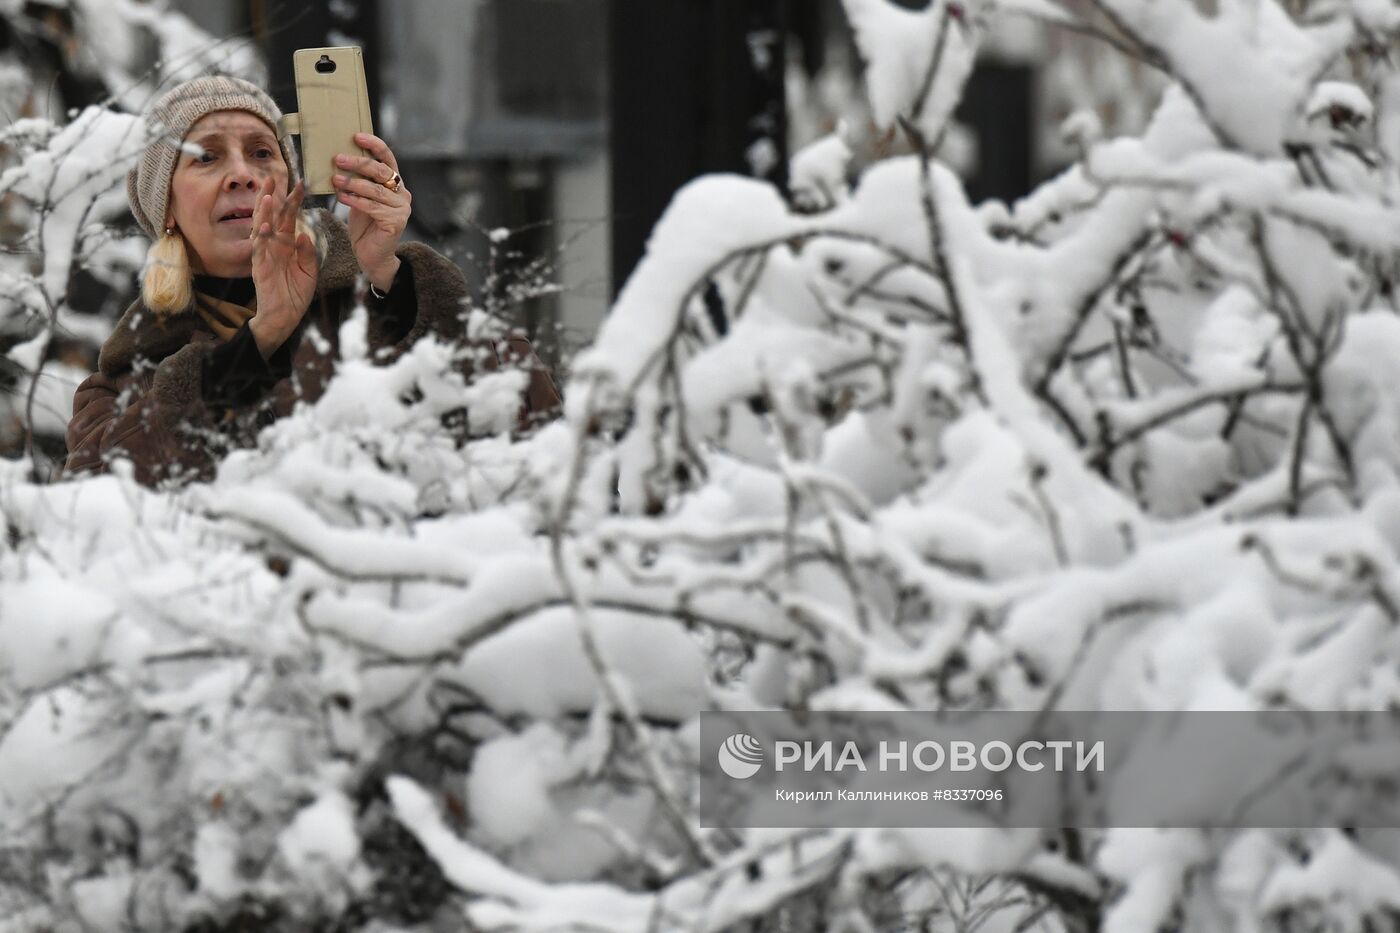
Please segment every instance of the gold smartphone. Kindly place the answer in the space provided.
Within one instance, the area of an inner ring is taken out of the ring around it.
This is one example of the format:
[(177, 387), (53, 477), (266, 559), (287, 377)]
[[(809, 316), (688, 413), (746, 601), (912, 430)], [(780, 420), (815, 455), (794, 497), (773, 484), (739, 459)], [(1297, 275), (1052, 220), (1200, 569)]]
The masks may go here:
[(294, 74), (299, 112), (284, 117), (284, 131), (299, 135), (303, 174), (308, 194), (321, 195), (335, 193), (331, 178), (337, 171), (333, 158), (340, 153), (369, 153), (354, 143), (354, 133), (373, 133), (362, 50), (354, 46), (298, 49), (294, 53)]

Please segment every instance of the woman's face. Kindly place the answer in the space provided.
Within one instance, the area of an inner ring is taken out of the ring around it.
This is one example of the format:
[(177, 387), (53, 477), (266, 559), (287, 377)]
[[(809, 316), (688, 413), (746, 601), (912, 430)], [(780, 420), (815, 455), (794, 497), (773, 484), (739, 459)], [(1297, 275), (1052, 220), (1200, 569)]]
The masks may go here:
[(180, 152), (172, 180), (166, 226), (176, 226), (186, 241), (194, 271), (222, 277), (246, 277), (251, 275), (252, 240), (252, 213), (266, 179), (272, 177), (279, 193), (287, 189), (288, 167), (270, 127), (254, 114), (241, 111), (218, 111), (207, 114), (193, 124), (184, 142), (197, 144), (204, 151), (200, 154)]

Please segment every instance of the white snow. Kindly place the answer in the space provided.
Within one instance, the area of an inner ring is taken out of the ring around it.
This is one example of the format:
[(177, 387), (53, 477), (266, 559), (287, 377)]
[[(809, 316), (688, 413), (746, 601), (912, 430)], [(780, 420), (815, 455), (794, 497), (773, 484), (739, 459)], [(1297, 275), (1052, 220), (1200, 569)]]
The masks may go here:
[(360, 840), (354, 825), (353, 804), (344, 794), (332, 791), (324, 794), (314, 802), (297, 813), (291, 824), (278, 836), (278, 850), (296, 875), (307, 875), (322, 866), (340, 873), (348, 873), (360, 854)]
[[(965, 11), (954, 16), (948, 0), (935, 0), (921, 10), (906, 9), (884, 0), (842, 0), (866, 68), (866, 82), (874, 118), (881, 127), (891, 127), (900, 116), (908, 119), (931, 140), (942, 130), (960, 96), (962, 86), (971, 71), (978, 43)], [(929, 81), (929, 73), (939, 48), (937, 71)]]

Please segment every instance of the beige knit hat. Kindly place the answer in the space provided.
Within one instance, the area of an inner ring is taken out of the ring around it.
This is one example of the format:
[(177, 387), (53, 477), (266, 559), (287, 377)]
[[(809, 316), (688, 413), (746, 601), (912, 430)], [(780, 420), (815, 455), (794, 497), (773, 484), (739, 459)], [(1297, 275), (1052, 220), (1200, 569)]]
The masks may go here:
[(180, 151), (179, 146), (192, 125), (208, 113), (223, 110), (246, 111), (259, 117), (271, 127), (289, 169), (289, 191), (299, 178), (298, 161), (289, 137), (281, 134), (279, 125), (282, 115), (274, 101), (256, 85), (242, 79), (226, 76), (204, 76), (184, 82), (163, 95), (146, 113), (148, 128), (159, 135), (150, 142), (137, 165), (127, 175), (127, 191), (131, 210), (137, 221), (149, 236), (157, 240), (163, 233), (171, 183)]

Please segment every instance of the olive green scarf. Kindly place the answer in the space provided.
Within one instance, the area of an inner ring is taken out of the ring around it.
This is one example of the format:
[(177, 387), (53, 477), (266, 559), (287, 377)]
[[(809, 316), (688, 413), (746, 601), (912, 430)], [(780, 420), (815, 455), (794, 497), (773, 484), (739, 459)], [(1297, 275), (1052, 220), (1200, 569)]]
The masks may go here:
[(196, 311), (221, 341), (227, 342), (245, 324), (256, 314), (256, 296), (250, 299), (248, 306), (212, 297), (197, 290), (194, 294), (194, 307)]

